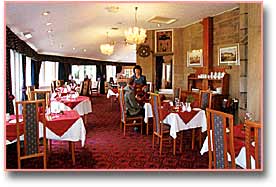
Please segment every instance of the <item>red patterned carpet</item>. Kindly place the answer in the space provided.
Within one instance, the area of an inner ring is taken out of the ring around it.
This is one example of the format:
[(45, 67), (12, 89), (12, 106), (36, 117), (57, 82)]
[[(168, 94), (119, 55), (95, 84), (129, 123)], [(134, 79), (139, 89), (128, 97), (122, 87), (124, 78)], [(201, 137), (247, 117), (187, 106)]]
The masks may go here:
[[(53, 141), (52, 150), (48, 157), (48, 168), (51, 169), (199, 169), (208, 169), (208, 154), (201, 156), (199, 152), (200, 148), (196, 145), (194, 150), (191, 150), (191, 131), (186, 131), (184, 135), (183, 148), (183, 153), (180, 153), (178, 149), (174, 157), (172, 153), (172, 142), (165, 142), (163, 148), (163, 153), (160, 157), (157, 143), (154, 149), (152, 149), (152, 134), (146, 136), (145, 133), (141, 136), (140, 131), (136, 131), (131, 126), (127, 131), (126, 136), (123, 136), (123, 132), (119, 129), (120, 115), (118, 103), (116, 103), (111, 107), (110, 101), (106, 99), (106, 96), (93, 97), (93, 112), (88, 117), (86, 142), (85, 147), (81, 147), (80, 142), (76, 143), (75, 149), (76, 161), (76, 165), (72, 166), (71, 156), (68, 143), (66, 142)], [(16, 144), (7, 145), (6, 162), (6, 169), (16, 169), (17, 167)], [(22, 162), (22, 168), (26, 168), (39, 169), (43, 168), (43, 163), (42, 159), (30, 159)]]

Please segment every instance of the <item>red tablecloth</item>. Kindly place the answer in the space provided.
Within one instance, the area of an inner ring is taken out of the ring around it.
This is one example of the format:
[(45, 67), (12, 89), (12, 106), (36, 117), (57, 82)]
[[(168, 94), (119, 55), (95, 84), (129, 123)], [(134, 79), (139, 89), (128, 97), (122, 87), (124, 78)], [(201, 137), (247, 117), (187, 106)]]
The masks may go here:
[(60, 136), (61, 136), (77, 121), (80, 117), (80, 116), (76, 111), (72, 110), (70, 111), (64, 111), (64, 113), (62, 114), (53, 114), (51, 115), (52, 119), (50, 121), (47, 117), (46, 120), (46, 127), (57, 135)]
[(66, 98), (56, 99), (56, 100), (61, 102), (64, 103), (64, 104), (72, 109), (76, 106), (81, 102), (90, 98), (86, 97), (87, 96), (79, 96), (78, 98), (74, 99), (67, 100)]
[(115, 94), (118, 93), (118, 88), (111, 88), (111, 89)]
[(179, 115), (185, 124), (187, 124), (191, 119), (192, 121), (193, 117), (200, 111), (195, 111), (193, 110), (189, 112), (185, 111), (185, 112), (178, 111), (180, 112), (172, 112), (170, 108), (164, 107), (165, 108), (161, 109), (160, 116), (161, 120), (165, 119), (167, 115), (169, 115), (171, 113), (175, 113), (179, 114)]
[[(12, 141), (16, 139), (17, 137), (17, 133), (16, 129), (17, 127), (16, 123), (10, 123), (10, 121), (16, 119), (16, 116), (15, 115), (11, 115), (10, 118), (10, 120), (8, 121), (6, 121), (6, 139), (10, 141)], [(24, 128), (23, 123), (19, 123), (20, 136), (21, 135), (24, 133)], [(19, 119), (22, 119), (22, 116), (20, 116)]]

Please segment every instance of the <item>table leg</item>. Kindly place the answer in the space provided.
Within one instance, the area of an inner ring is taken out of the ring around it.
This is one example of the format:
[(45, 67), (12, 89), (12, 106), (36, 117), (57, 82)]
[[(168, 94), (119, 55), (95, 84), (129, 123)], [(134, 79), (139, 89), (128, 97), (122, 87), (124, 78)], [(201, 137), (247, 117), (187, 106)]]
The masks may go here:
[(75, 157), (74, 146), (74, 142), (70, 142), (71, 147), (70, 145), (71, 149), (72, 159), (73, 165), (75, 165)]
[(192, 150), (194, 150), (195, 136), (195, 129), (192, 129)]
[(177, 154), (176, 153), (176, 139), (174, 139), (173, 142), (173, 155)]

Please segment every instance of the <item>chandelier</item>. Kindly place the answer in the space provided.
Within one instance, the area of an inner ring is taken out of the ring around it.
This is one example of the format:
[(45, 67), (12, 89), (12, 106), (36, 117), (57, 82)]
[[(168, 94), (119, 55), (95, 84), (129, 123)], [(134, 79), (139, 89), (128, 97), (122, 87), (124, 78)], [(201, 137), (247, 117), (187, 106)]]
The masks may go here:
[(146, 30), (142, 28), (140, 28), (136, 26), (137, 24), (137, 11), (138, 7), (135, 7), (135, 24), (133, 28), (129, 28), (129, 29), (125, 31), (126, 42), (130, 44), (139, 44), (144, 43), (144, 42), (146, 38)]
[(107, 43), (105, 44), (101, 44), (100, 47), (101, 53), (109, 56), (112, 54), (113, 54), (114, 49), (114, 45), (113, 44), (109, 44), (108, 41), (108, 31), (107, 34)]

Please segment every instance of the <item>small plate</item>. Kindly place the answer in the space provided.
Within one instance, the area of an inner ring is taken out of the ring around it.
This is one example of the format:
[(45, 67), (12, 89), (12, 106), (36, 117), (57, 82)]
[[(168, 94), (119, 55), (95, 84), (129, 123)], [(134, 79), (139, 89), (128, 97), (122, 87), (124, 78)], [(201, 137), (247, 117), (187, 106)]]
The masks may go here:
[(203, 110), (199, 108), (194, 108), (191, 110), (198, 111)]

